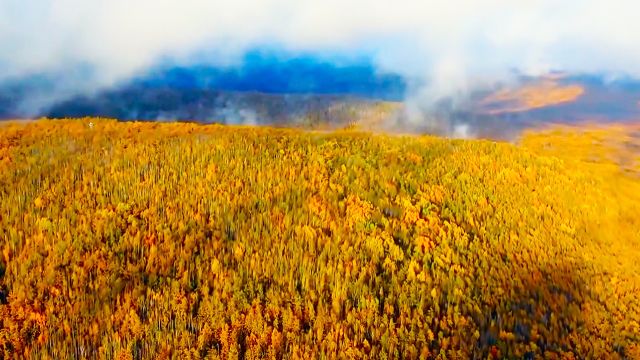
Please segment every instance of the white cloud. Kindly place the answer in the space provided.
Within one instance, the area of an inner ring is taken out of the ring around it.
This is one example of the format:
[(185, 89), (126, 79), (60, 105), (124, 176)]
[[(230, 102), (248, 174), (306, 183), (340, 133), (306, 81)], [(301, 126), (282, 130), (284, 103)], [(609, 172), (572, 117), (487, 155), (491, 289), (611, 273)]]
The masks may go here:
[(435, 98), (453, 95), (506, 78), (513, 69), (534, 75), (549, 71), (625, 73), (640, 77), (640, 23), (635, 18), (640, 12), (640, 3), (633, 0), (440, 0), (223, 0), (1, 0), (0, 5), (0, 79), (37, 72), (63, 73), (72, 67), (84, 65), (95, 69), (91, 78), (72, 84), (81, 91), (90, 87), (107, 86), (146, 69), (163, 57), (189, 58), (191, 54), (204, 50), (217, 54), (216, 62), (227, 63), (249, 46), (267, 43), (279, 44), (294, 50), (319, 50), (326, 49), (347, 51), (365, 46), (376, 51), (378, 64), (385, 69), (420, 78), (431, 84), (421, 94)]

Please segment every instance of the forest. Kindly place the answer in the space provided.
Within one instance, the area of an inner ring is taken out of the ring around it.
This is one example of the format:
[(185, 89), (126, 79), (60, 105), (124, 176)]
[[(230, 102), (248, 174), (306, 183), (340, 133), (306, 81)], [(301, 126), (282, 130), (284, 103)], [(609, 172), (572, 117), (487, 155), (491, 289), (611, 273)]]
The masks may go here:
[(627, 124), (554, 126), (527, 131), (514, 143), (485, 140), (457, 140), (424, 135), (391, 135), (361, 131), (355, 126), (335, 131), (306, 131), (302, 129), (147, 122), (120, 122), (108, 119), (86, 118), (0, 123), (0, 359), (313, 359), (636, 359), (640, 358), (640, 197), (640, 126)]

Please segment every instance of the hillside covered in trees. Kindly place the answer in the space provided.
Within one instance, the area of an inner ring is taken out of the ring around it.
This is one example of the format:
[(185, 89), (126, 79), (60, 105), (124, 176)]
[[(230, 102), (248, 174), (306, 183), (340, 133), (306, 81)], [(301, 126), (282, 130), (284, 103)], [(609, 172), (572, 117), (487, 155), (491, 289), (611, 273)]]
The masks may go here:
[(82, 119), (0, 124), (0, 358), (109, 359), (405, 358), (462, 359), (511, 358), (640, 358), (640, 168), (640, 128), (629, 125), (557, 127), (524, 134), (517, 144), (479, 140), (455, 140), (426, 136), (391, 136), (354, 131), (318, 132), (300, 130), (179, 123), (124, 123), (101, 119)]

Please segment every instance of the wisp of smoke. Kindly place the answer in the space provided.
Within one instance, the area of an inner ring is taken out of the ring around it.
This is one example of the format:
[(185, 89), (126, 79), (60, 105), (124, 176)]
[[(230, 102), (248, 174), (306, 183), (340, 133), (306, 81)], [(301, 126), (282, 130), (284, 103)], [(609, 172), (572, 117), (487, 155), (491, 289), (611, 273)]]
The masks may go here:
[(372, 56), (379, 70), (401, 74), (413, 86), (406, 100), (405, 123), (470, 137), (469, 129), (451, 122), (451, 112), (466, 105), (470, 94), (502, 84), (516, 81), (521, 74), (535, 76), (557, 71), (577, 74), (596, 73), (614, 76), (640, 76), (640, 23), (635, 19), (640, 10), (640, 3), (633, 0), (519, 0), (398, 0), (391, 2), (384, 0), (238, 0), (234, 1), (210, 0), (3, 0), (0, 4), (0, 86), (34, 76), (48, 77), (52, 85), (36, 93), (22, 106), (34, 110), (78, 94), (86, 95), (126, 81), (168, 59), (179, 64), (209, 64), (217, 66), (234, 66), (246, 51), (257, 46), (276, 45), (290, 51), (310, 51)]

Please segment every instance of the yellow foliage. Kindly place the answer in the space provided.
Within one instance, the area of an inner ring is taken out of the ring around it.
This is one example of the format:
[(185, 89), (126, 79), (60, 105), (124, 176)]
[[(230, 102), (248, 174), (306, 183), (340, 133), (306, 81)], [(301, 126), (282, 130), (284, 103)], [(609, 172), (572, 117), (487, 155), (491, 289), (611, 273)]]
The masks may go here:
[(518, 144), (440, 139), (426, 136), (386, 136), (347, 131), (335, 133), (280, 129), (170, 123), (119, 122), (102, 118), (21, 123), (0, 127), (0, 358), (133, 358), (137, 359), (208, 358), (637, 358), (640, 354), (640, 153), (640, 132), (634, 126), (563, 127), (525, 133)]

